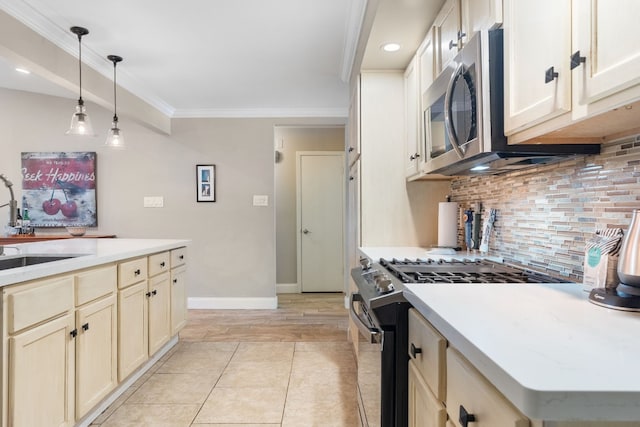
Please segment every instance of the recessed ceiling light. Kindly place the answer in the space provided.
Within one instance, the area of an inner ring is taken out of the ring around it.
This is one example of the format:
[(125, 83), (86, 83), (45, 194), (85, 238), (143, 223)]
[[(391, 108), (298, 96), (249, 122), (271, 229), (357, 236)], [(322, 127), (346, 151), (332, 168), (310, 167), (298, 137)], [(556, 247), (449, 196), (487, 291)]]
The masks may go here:
[(22, 68), (18, 68), (20, 67), (14, 69), (17, 70), (15, 71), (25, 74), (30, 74), (30, 71), (26, 69)]
[(394, 52), (399, 50), (400, 48), (400, 44), (396, 43), (387, 43), (383, 45), (382, 44), (382, 49), (386, 52)]

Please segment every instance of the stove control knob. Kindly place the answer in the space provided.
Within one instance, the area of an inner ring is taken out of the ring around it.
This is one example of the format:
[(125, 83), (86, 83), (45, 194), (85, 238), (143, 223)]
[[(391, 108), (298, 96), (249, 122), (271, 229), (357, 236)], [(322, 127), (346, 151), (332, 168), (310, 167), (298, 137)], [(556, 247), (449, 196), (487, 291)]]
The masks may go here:
[(363, 270), (368, 270), (370, 267), (371, 269), (371, 261), (367, 258), (360, 258), (359, 262), (360, 262), (361, 265)]
[(383, 294), (392, 292), (394, 289), (393, 283), (392, 285), (391, 280), (386, 274), (382, 274), (376, 278), (376, 287), (379, 292)]

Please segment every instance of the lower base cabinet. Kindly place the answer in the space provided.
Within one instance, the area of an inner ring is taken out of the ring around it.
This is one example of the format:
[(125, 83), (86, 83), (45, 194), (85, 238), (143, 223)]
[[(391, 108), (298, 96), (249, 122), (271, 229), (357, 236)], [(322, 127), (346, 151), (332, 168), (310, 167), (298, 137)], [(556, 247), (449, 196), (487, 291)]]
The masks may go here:
[(408, 379), (409, 389), (409, 400), (408, 404), (409, 410), (409, 427), (444, 427), (447, 420), (447, 414), (443, 405), (434, 397), (421, 375), (413, 360), (409, 360), (409, 375)]
[(66, 315), (11, 337), (8, 342), (9, 352), (8, 387), (8, 404), (7, 425), (12, 426), (47, 427), (58, 427), (73, 426), (75, 418), (74, 399), (75, 342), (71, 335), (75, 327), (75, 320), (72, 313)]
[(147, 280), (118, 291), (118, 378), (120, 382), (124, 380), (148, 359), (148, 311)]
[(171, 324), (170, 320), (171, 306), (171, 295), (170, 278), (169, 271), (158, 276), (153, 277), (149, 279), (148, 299), (149, 301), (148, 315), (149, 319), (149, 330), (148, 335), (149, 341), (148, 348), (149, 354), (153, 354), (169, 341), (171, 332)]
[[(116, 295), (112, 294), (108, 297), (82, 307), (76, 311), (77, 340), (76, 345), (76, 418), (79, 419), (86, 414), (115, 388), (118, 383), (117, 370), (117, 324)], [(115, 275), (114, 277), (114, 290), (115, 288)]]

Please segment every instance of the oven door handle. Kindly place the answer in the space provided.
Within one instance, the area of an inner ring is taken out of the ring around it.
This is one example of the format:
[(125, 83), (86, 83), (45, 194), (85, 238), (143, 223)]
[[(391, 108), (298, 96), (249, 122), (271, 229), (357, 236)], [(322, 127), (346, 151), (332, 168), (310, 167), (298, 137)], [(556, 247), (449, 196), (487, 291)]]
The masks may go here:
[(369, 343), (376, 344), (374, 343), (382, 344), (383, 336), (382, 331), (378, 328), (366, 323), (364, 319), (355, 310), (355, 303), (358, 303), (362, 309), (366, 314), (366, 310), (362, 296), (358, 293), (352, 293), (350, 300), (350, 316), (356, 325), (360, 333), (366, 338)]

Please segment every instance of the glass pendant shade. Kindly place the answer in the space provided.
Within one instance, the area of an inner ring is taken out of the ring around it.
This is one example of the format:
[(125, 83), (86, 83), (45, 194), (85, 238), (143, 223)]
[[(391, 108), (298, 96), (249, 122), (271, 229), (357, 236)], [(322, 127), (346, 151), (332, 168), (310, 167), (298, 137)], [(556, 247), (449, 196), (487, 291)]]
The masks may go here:
[(76, 105), (75, 111), (72, 116), (70, 126), (66, 134), (72, 135), (95, 136), (91, 123), (89, 116), (85, 113), (85, 108), (82, 102), (79, 101), (78, 105)]
[(118, 120), (115, 116), (110, 129), (109, 129), (107, 137), (104, 145), (111, 148), (118, 149), (125, 149), (124, 137), (121, 131), (118, 126)]

